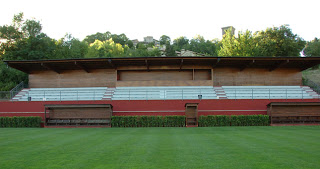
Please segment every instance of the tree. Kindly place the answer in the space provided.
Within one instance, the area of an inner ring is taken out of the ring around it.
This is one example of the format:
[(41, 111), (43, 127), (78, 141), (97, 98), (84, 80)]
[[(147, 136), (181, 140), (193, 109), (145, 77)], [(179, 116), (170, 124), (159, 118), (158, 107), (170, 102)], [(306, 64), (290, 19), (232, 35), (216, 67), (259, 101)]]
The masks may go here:
[(89, 35), (85, 37), (83, 41), (87, 42), (89, 44), (93, 43), (94, 41), (95, 43), (95, 40), (105, 41), (110, 39), (111, 37), (112, 39), (111, 34), (108, 30), (107, 32), (103, 33), (98, 32), (95, 34)]
[(97, 40), (93, 43), (89, 45), (88, 53), (87, 53), (86, 57), (90, 58), (99, 57), (119, 57), (124, 55), (125, 48), (128, 48), (126, 45), (124, 49), (121, 44), (117, 43), (116, 43), (111, 39), (104, 41)]
[(239, 31), (238, 36), (236, 39), (236, 51), (235, 56), (246, 56), (244, 57), (253, 56), (259, 56), (257, 53), (257, 47), (254, 41), (254, 38), (252, 32), (248, 30), (244, 31), (246, 32), (240, 32)]
[[(0, 37), (7, 43), (3, 43), (1, 47), (3, 52), (3, 58), (10, 60), (20, 60), (41, 59), (47, 59), (53, 56), (53, 54), (55, 47), (54, 41), (45, 34), (41, 33), (42, 27), (39, 21), (32, 20), (28, 20), (23, 23), (23, 14), (21, 13), (14, 16), (13, 23), (11, 26), (3, 26), (0, 31), (2, 36)], [(13, 31), (6, 31), (11, 30)]]
[(39, 21), (33, 20), (26, 20), (23, 25), (22, 28), (22, 30), (25, 35), (25, 37), (35, 37), (41, 34), (42, 26)]
[(28, 81), (28, 76), (27, 74), (12, 68), (8, 67), (1, 61), (0, 62), (0, 91), (8, 91), (15, 87), (18, 84), (22, 81), (24, 81), (26, 84)]
[(133, 47), (133, 42), (130, 40), (128, 40), (126, 44), (129, 48), (133, 48), (134, 46)]
[(18, 60), (41, 59), (47, 59), (52, 57), (55, 49), (54, 41), (45, 34), (41, 32), (42, 26), (39, 21), (33, 19), (24, 21), (23, 17), (23, 13), (18, 13), (20, 14), (14, 15), (13, 20), (11, 25), (5, 25), (0, 27), (0, 38), (1, 44), (0, 48), (2, 59)]
[(235, 36), (231, 33), (231, 30), (227, 30), (223, 36), (223, 38), (220, 42), (220, 49), (218, 53), (218, 56), (237, 56), (236, 43), (237, 43), (236, 40)]
[(303, 51), (303, 54), (308, 57), (311, 57), (320, 56), (320, 40), (316, 38), (315, 39), (309, 42), (307, 42), (306, 46)]
[(11, 47), (6, 50), (5, 59), (10, 60), (32, 60), (45, 59), (49, 59), (53, 57), (55, 52), (56, 48), (55, 44), (53, 40), (43, 33), (42, 33), (36, 37), (33, 37), (25, 38), (16, 42), (14, 46)]
[(3, 56), (9, 48), (11, 48), (14, 44), (15, 43), (23, 38), (23, 34), (21, 31), (22, 24), (23, 20), (23, 13), (18, 13), (20, 14), (14, 15), (11, 25), (8, 25), (0, 26), (0, 60), (3, 59)]
[(84, 41), (80, 41), (72, 36), (71, 34), (66, 34), (64, 38), (62, 38), (56, 42), (55, 58), (61, 58), (59, 59), (70, 58), (84, 58), (88, 51), (88, 44)]
[(190, 44), (188, 49), (187, 47), (187, 49), (195, 52), (204, 54), (210, 56), (216, 56), (216, 42), (214, 41), (205, 40), (203, 36), (198, 35), (196, 36), (190, 40)]
[(233, 36), (230, 30), (227, 31), (220, 43), (220, 49), (218, 53), (219, 56), (270, 56), (274, 57), (281, 56), (300, 56), (300, 53), (303, 48), (305, 44), (305, 41), (297, 35), (292, 33), (291, 29), (287, 25), (283, 25), (279, 27), (268, 28), (264, 31), (259, 31), (253, 34), (249, 31), (243, 32), (239, 32), (237, 37)]
[(274, 56), (272, 57), (281, 56), (300, 56), (300, 53), (305, 46), (306, 42), (300, 37), (296, 34), (294, 34), (290, 28), (286, 25), (283, 25), (279, 27), (268, 28), (264, 31), (262, 31), (256, 32), (254, 36), (256, 45), (258, 49), (257, 50), (256, 56)]
[(189, 46), (189, 39), (185, 38), (187, 37), (182, 36), (180, 37), (179, 37), (175, 39), (174, 38), (173, 45), (173, 49), (177, 51), (179, 50), (180, 51), (182, 49), (187, 49)]
[(164, 45), (171, 44), (171, 38), (170, 37), (166, 35), (162, 35), (159, 40), (160, 41), (160, 45)]

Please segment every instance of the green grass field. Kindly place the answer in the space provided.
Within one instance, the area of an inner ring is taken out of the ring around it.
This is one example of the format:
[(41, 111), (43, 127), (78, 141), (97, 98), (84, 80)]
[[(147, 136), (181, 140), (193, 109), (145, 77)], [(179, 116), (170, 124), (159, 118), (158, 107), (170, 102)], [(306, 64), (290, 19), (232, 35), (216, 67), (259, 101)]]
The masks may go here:
[(313, 168), (320, 168), (320, 126), (294, 126), (272, 127), (223, 127), (201, 128), (106, 128), (52, 129), (0, 128), (0, 169), (11, 168), (84, 168), (88, 169), (95, 168), (162, 168), (166, 169), (171, 168), (247, 168)]
[(320, 68), (316, 69), (309, 69), (302, 72), (302, 76), (306, 79), (308, 79), (318, 84), (320, 84)]

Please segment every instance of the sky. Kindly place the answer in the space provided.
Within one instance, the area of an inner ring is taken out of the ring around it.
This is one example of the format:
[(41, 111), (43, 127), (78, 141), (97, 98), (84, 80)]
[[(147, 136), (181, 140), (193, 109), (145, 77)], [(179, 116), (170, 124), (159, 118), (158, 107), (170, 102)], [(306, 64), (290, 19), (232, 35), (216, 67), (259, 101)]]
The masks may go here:
[(288, 24), (294, 33), (306, 40), (310, 41), (316, 37), (320, 38), (320, 23), (318, 19), (320, 2), (319, 0), (306, 0), (302, 1), (292, 0), (229, 0), (225, 1), (221, 0), (195, 0), (191, 1), (185, 0), (161, 0), (157, 1), (139, 0), (89, 0), (84, 1), (80, 0), (76, 1), (70, 0), (50, 0), (46, 1), (36, 0), (7, 0), (1, 2), (0, 19), (0, 25), (10, 24), (14, 15), (23, 12), (26, 19), (34, 18), (40, 21), (43, 27), (43, 32), (52, 38), (57, 39), (63, 38), (66, 33), (70, 33), (75, 37), (81, 40), (85, 38), (87, 35), (109, 31), (114, 34), (118, 34), (125, 33), (129, 39), (137, 39), (142, 41), (144, 36), (152, 36), (158, 40), (162, 34), (170, 36), (172, 40), (181, 36), (185, 36), (190, 39), (199, 34), (210, 40), (217, 38), (221, 40), (222, 36), (221, 27), (232, 26), (236, 27), (236, 32), (241, 31), (249, 30), (253, 32), (266, 29), (268, 27), (279, 26), (284, 24)]

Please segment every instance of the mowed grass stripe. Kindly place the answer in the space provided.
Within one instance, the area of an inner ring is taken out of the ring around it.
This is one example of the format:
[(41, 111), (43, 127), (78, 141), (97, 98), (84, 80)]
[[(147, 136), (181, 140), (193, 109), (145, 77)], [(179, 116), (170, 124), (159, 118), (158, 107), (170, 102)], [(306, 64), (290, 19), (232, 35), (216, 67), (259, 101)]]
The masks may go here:
[(270, 127), (222, 127), (200, 128), (108, 128), (52, 129), (4, 128), (0, 129), (0, 168), (318, 168), (320, 164), (320, 141), (320, 126), (296, 126)]

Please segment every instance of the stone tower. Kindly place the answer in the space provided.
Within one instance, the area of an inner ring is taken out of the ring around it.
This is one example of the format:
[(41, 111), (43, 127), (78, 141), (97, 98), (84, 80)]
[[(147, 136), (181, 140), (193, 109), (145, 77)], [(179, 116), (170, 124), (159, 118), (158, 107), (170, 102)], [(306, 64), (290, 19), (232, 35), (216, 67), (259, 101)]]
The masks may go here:
[(224, 27), (220, 28), (222, 29), (222, 37), (224, 35), (227, 30), (231, 29), (231, 33), (233, 36), (235, 32), (235, 28), (232, 26), (226, 26), (228, 27)]

